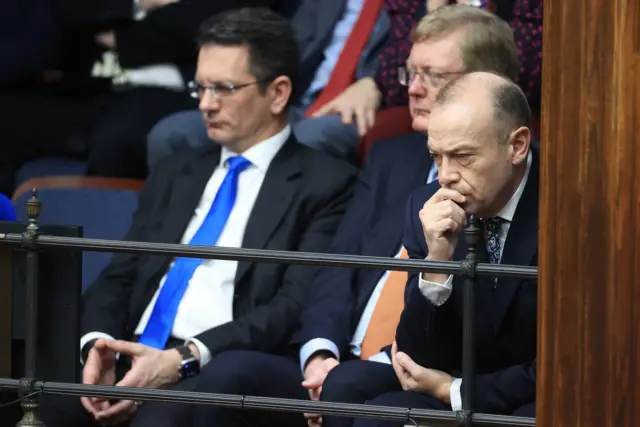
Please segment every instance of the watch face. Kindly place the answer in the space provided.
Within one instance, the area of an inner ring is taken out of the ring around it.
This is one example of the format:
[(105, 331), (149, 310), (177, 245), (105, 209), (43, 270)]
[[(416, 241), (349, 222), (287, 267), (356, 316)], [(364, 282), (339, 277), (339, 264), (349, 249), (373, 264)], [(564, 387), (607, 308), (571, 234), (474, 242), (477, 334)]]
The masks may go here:
[(200, 364), (198, 360), (194, 358), (195, 359), (183, 362), (181, 369), (181, 374), (182, 378), (190, 378), (200, 373)]

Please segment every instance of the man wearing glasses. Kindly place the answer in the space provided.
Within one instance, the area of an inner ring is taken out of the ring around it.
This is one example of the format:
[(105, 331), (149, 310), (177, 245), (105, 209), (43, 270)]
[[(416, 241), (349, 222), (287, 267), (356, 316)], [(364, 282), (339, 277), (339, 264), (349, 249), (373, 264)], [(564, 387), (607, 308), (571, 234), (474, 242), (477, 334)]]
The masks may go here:
[[(351, 197), (356, 171), (351, 165), (298, 143), (287, 124), (287, 111), (298, 74), (298, 49), (292, 28), (285, 19), (265, 8), (247, 8), (223, 13), (205, 22), (199, 41), (200, 48), (194, 88), (211, 143), (164, 160), (146, 182), (139, 199), (139, 206), (126, 240), (197, 245), (312, 252), (326, 252)], [(84, 383), (133, 387), (193, 389), (201, 368), (205, 370), (216, 354), (233, 348), (284, 354), (308, 294), (309, 284), (316, 271), (313, 267), (123, 254), (116, 256), (82, 297), (81, 324), (82, 375)], [(38, 414), (48, 427), (115, 425), (177, 427), (190, 407), (62, 396), (45, 396)]]
[[(252, 351), (231, 351), (218, 355), (202, 374), (198, 387), (199, 391), (357, 403), (362, 403), (385, 392), (400, 389), (400, 384), (390, 364), (389, 348), (394, 339), (396, 326), (403, 307), (403, 293), (407, 278), (405, 273), (337, 268), (321, 269), (311, 285), (313, 294), (301, 317), (300, 326), (292, 340), (293, 358)], [(440, 89), (448, 82), (464, 73), (485, 70), (516, 78), (519, 69), (516, 48), (509, 25), (487, 10), (461, 5), (452, 5), (437, 9), (422, 19), (412, 33), (413, 45), (406, 66), (399, 71), (400, 82), (408, 88), (410, 108), (416, 133), (403, 137), (377, 142), (372, 146), (365, 168), (360, 175), (355, 194), (330, 249), (334, 253), (387, 257), (407, 257), (402, 242), (407, 199), (415, 189), (436, 179), (438, 171), (430, 158), (425, 137), (431, 108)], [(281, 412), (251, 412), (209, 407), (197, 407), (194, 427), (256, 425), (348, 427), (353, 423), (353, 419)]]

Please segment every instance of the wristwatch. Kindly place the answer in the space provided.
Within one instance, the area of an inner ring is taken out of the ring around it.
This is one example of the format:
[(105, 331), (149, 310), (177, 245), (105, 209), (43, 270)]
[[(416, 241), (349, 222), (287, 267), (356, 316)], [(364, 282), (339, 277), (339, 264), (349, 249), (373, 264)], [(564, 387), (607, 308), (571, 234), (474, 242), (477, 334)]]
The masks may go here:
[(181, 357), (181, 364), (179, 372), (180, 376), (180, 380), (190, 378), (200, 373), (200, 361), (195, 357), (191, 351), (188, 346), (181, 346), (175, 348), (179, 353)]

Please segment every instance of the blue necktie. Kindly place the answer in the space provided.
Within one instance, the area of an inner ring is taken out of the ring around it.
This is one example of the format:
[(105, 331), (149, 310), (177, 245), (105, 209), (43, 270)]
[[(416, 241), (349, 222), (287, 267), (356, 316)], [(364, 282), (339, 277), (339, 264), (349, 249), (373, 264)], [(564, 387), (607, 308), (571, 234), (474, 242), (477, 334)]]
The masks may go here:
[[(148, 322), (138, 342), (148, 346), (160, 349), (164, 348), (172, 330), (179, 304), (196, 269), (203, 260), (194, 258), (177, 258), (167, 274), (165, 282), (158, 296)], [(237, 156), (228, 159), (229, 170), (219, 189), (208, 213), (205, 219), (189, 244), (211, 246), (215, 245), (233, 208), (236, 198), (239, 174), (251, 164), (247, 159)]]
[[(499, 217), (493, 217), (486, 220), (485, 221), (486, 242), (490, 263), (495, 264), (500, 264), (500, 236), (501, 226), (504, 221), (505, 220)], [(498, 278), (494, 277), (493, 279), (494, 283), (494, 287), (496, 287)]]

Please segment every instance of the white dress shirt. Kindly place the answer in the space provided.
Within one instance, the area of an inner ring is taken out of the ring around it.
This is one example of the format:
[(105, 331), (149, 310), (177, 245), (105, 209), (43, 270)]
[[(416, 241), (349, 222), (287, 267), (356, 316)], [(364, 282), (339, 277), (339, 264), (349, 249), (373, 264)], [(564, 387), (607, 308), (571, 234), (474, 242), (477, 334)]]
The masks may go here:
[[(524, 176), (515, 192), (509, 201), (500, 212), (496, 215), (504, 220), (501, 226), (499, 238), (500, 242), (500, 258), (501, 258), (510, 224), (513, 219), (514, 214), (527, 182), (531, 166), (532, 160), (531, 152), (529, 152)], [(426, 281), (420, 274), (419, 283), (419, 288), (424, 297), (428, 299), (434, 306), (440, 306), (447, 301), (452, 292), (453, 280), (453, 275), (450, 275), (444, 284)], [(460, 390), (462, 380), (458, 378), (452, 382), (450, 390), (450, 398), (452, 410), (456, 411), (462, 409), (462, 402)]]
[[(362, 343), (370, 322), (376, 305), (391, 271), (386, 271), (378, 281), (365, 307), (355, 331), (350, 344), (351, 353), (356, 357), (360, 357)], [(333, 354), (338, 361), (340, 357), (338, 346), (330, 340), (323, 338), (315, 338), (302, 345), (300, 352), (300, 363), (303, 370), (307, 362), (312, 355), (319, 351), (327, 351)], [(368, 360), (377, 362), (390, 364), (391, 362), (388, 356), (384, 351), (371, 356)], [(427, 183), (437, 180), (437, 168), (434, 162), (427, 177)], [(395, 258), (399, 258), (404, 247), (400, 247)]]
[[(194, 272), (179, 305), (173, 326), (171, 336), (195, 344), (199, 350), (201, 367), (205, 365), (211, 360), (211, 353), (203, 343), (193, 337), (205, 331), (233, 320), (233, 306), (234, 284), (238, 262), (225, 260), (203, 260)], [(270, 138), (259, 143), (244, 152), (242, 156), (251, 162), (250, 166), (239, 175), (237, 196), (234, 206), (215, 246), (241, 248), (247, 223), (270, 163), (292, 133), (289, 125), (279, 133)], [(227, 160), (237, 154), (223, 147), (219, 164), (206, 185), (199, 203), (179, 243), (188, 244), (204, 221), (218, 191), (228, 171)], [(145, 329), (159, 293), (166, 280), (166, 273), (159, 283), (159, 287), (143, 314), (135, 330), (135, 335), (141, 335)], [(101, 338), (114, 339), (102, 332), (91, 332), (81, 338), (81, 348), (92, 339)]]

